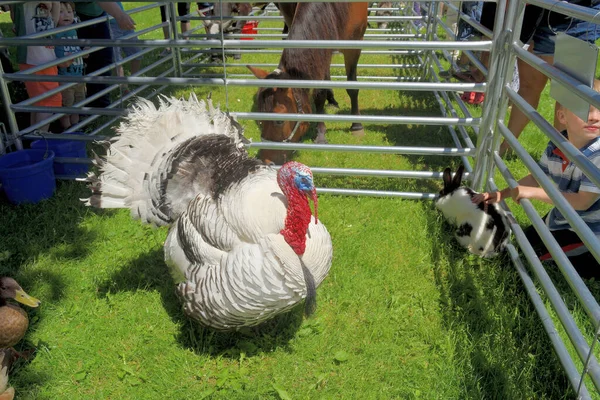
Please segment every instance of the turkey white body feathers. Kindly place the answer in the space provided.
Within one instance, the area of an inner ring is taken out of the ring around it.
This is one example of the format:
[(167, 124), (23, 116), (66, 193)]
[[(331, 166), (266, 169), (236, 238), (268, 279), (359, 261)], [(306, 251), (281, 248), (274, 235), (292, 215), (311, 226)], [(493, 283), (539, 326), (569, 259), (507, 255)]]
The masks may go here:
[(332, 260), (332, 242), (325, 226), (310, 215), (305, 187), (291, 186), (282, 192), (282, 182), (294, 183), (298, 173), (303, 186), (307, 181), (312, 186), (312, 174), (304, 176), (306, 166), (297, 163), (283, 166), (279, 183), (277, 171), (248, 156), (244, 148), (241, 126), (227, 115), (193, 97), (188, 100), (167, 99), (158, 108), (142, 99), (117, 130), (119, 135), (112, 143), (105, 160), (98, 160), (101, 176), (91, 175), (93, 194), (86, 204), (104, 208), (113, 207), (130, 208), (133, 216), (150, 223), (171, 225), (164, 247), (165, 260), (177, 285), (177, 292), (183, 302), (185, 312), (205, 325), (218, 329), (234, 329), (258, 324), (293, 307), (306, 298), (314, 297), (314, 290), (327, 276)]

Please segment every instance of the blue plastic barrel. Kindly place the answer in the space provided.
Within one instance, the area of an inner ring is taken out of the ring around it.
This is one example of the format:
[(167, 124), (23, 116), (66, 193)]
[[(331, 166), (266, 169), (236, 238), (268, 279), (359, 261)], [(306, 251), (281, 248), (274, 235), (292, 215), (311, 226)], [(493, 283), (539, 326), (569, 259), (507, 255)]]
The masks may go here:
[[(83, 158), (87, 157), (86, 150), (86, 141), (78, 140), (72, 140), (48, 138), (33, 141), (29, 146), (33, 149), (53, 150), (56, 157)], [(85, 175), (88, 171), (88, 164), (68, 163), (64, 163), (56, 161), (54, 164), (54, 171), (55, 175), (73, 175), (78, 176)], [(84, 133), (71, 133), (80, 135)]]
[(52, 196), (56, 187), (55, 176), (53, 171), (54, 155), (54, 151), (49, 151), (36, 149), (18, 150), (0, 157), (0, 182), (9, 201), (14, 204), (25, 203), (35, 203)]

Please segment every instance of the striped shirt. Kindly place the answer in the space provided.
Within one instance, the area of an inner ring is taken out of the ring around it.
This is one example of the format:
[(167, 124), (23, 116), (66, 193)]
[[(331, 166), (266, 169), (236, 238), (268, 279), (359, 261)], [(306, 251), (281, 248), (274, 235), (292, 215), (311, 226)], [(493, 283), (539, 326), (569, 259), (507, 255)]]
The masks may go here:
[[(577, 193), (581, 191), (596, 193), (600, 194), (600, 190), (583, 172), (583, 171), (567, 158), (557, 146), (550, 142), (539, 162), (539, 164), (544, 173), (550, 177), (560, 191), (566, 193)], [(590, 228), (596, 235), (600, 235), (600, 198), (590, 207), (586, 210), (576, 210), (579, 216), (587, 223)], [(566, 219), (559, 210), (555, 207), (550, 212), (546, 220), (546, 224), (550, 230), (571, 229), (570, 225)], [(581, 153), (593, 163), (596, 167), (600, 168), (600, 138), (596, 138), (580, 149)], [(562, 131), (563, 136), (567, 137), (566, 131)]]

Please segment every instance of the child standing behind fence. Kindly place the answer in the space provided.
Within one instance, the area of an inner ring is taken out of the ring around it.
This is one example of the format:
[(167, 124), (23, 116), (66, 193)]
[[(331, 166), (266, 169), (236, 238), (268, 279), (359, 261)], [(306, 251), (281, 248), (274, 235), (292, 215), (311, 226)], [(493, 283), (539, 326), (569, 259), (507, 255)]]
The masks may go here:
[[(600, 189), (573, 162), (569, 160), (556, 145), (550, 141), (538, 164), (542, 170), (557, 186), (560, 192), (595, 234), (600, 238)], [(577, 149), (597, 167), (600, 168), (600, 111), (592, 105), (586, 122), (582, 120), (567, 108), (557, 103), (557, 116), (560, 123), (567, 127), (562, 133)], [(600, 277), (600, 266), (560, 212), (555, 206), (543, 219), (550, 231), (573, 265), (582, 277)], [(483, 193), (474, 196), (473, 203), (484, 201), (488, 204), (495, 203), (510, 196), (518, 204), (521, 199), (534, 199), (553, 205), (552, 200), (531, 174), (519, 181), (519, 185), (515, 189), (507, 188), (499, 192)], [(541, 261), (553, 259), (534, 227), (529, 226), (524, 233)], [(595, 80), (594, 89), (600, 93), (600, 80)]]
[[(113, 62), (117, 63), (123, 60), (122, 52), (128, 57), (140, 52), (141, 52), (140, 47), (134, 46), (128, 47), (113, 47)], [(120, 28), (116, 20), (117, 19), (111, 19), (109, 24), (111, 36), (112, 39), (117, 39), (130, 34), (134, 33), (134, 30), (124, 30)], [(131, 60), (130, 67), (131, 75), (135, 75), (140, 69), (141, 65), (141, 57)], [(124, 77), (124, 70), (122, 65), (118, 65), (116, 68), (116, 75), (120, 77)], [(115, 3), (124, 11), (123, 4), (120, 2)], [(131, 38), (128, 40), (140, 40), (136, 37), (135, 38)], [(123, 85), (123, 89), (127, 90), (127, 85)]]
[[(14, 5), (11, 13), (17, 36), (24, 36), (53, 29), (59, 18), (60, 8), (59, 2), (26, 2), (22, 4)], [(17, 60), (20, 72), (56, 60), (53, 46), (36, 46), (18, 45), (17, 50)], [(24, 83), (29, 97), (33, 98), (54, 89), (58, 88), (58, 82), (36, 82), (30, 81)], [(59, 92), (33, 104), (36, 106), (61, 107), (63, 98)], [(53, 113), (39, 112), (31, 112), (31, 125), (36, 124), (50, 117)], [(57, 76), (57, 67), (53, 66), (34, 73), (34, 75), (42, 75)], [(48, 131), (49, 123), (38, 128), (43, 131)]]
[[(62, 107), (71, 107), (75, 104), (85, 99), (85, 92), (86, 90), (85, 83), (81, 82), (62, 91)], [(65, 76), (82, 77), (84, 70), (84, 64), (81, 56), (58, 65), (58, 75)], [(60, 15), (58, 23), (58, 27), (69, 26), (76, 22), (74, 11), (74, 4), (71, 2), (60, 2)], [(55, 48), (55, 53), (57, 58), (61, 58), (81, 51), (81, 47), (68, 45), (64, 46), (58, 45)], [(60, 120), (62, 128), (66, 129), (79, 122), (79, 114), (64, 115)], [(68, 31), (57, 34), (55, 37), (61, 39), (78, 39), (76, 28)]]

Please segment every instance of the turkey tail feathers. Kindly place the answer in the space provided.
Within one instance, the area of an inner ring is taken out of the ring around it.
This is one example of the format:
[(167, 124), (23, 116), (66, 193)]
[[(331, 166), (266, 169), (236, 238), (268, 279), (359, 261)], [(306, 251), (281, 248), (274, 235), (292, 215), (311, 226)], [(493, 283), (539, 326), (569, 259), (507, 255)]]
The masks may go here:
[(84, 200), (86, 205), (101, 208), (130, 208), (133, 217), (149, 223), (165, 225), (174, 221), (196, 195), (209, 191), (212, 184), (210, 170), (215, 168), (214, 162), (219, 160), (204, 159), (197, 156), (199, 148), (204, 146), (202, 139), (210, 137), (218, 140), (234, 153), (246, 153), (242, 148), (247, 141), (243, 136), (243, 129), (233, 118), (213, 106), (210, 98), (207, 102), (199, 101), (193, 93), (188, 99), (160, 97), (158, 109), (151, 101), (139, 98), (117, 129), (117, 136), (111, 139), (107, 154), (103, 159), (96, 157), (95, 164), (99, 167), (100, 175), (89, 173), (92, 196)]
[(316, 300), (316, 285), (315, 280), (311, 272), (306, 266), (302, 260), (300, 260), (304, 277), (306, 287), (305, 310), (305, 314), (307, 317), (313, 314), (316, 310), (317, 305)]

